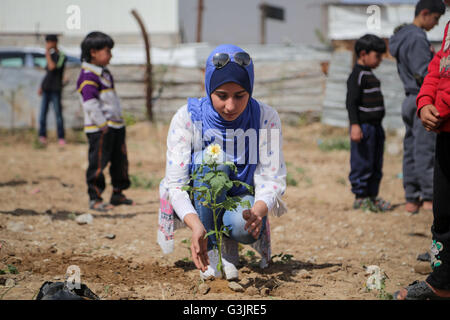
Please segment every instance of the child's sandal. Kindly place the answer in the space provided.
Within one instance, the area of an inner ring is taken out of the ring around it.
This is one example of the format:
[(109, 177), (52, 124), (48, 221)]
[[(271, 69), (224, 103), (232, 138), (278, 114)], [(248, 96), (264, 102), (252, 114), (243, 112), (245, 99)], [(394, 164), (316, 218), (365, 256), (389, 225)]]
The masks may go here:
[(89, 208), (93, 210), (95, 210), (101, 212), (106, 212), (114, 207), (108, 204), (101, 201), (95, 200), (91, 200), (90, 203)]
[(406, 288), (404, 288), (394, 293), (393, 298), (396, 300), (450, 300), (450, 296), (446, 297), (438, 296), (432, 289), (425, 281), (415, 281)]

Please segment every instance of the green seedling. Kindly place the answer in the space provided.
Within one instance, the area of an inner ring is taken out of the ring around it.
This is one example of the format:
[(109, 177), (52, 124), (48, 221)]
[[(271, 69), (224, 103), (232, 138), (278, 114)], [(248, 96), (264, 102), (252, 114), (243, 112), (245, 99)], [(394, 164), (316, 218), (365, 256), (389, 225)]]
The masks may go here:
[[(248, 200), (244, 200), (239, 196), (228, 196), (227, 192), (234, 187), (244, 186), (252, 195), (254, 189), (249, 185), (238, 180), (231, 180), (227, 174), (218, 168), (221, 165), (228, 166), (233, 173), (237, 174), (237, 168), (235, 164), (231, 162), (218, 163), (224, 157), (220, 146), (216, 144), (210, 144), (206, 150), (205, 154), (205, 158), (202, 164), (198, 166), (190, 176), (188, 183), (181, 189), (190, 193), (191, 198), (201, 202), (202, 205), (212, 210), (214, 225), (214, 229), (207, 232), (205, 238), (211, 235), (215, 235), (217, 242), (214, 249), (218, 251), (219, 260), (217, 268), (225, 279), (222, 260), (222, 251), (223, 235), (229, 236), (229, 229), (222, 224), (219, 228), (218, 220), (221, 212), (232, 210), (236, 210), (240, 206), (250, 209), (251, 205)], [(226, 195), (224, 200), (220, 202), (217, 201), (218, 197), (223, 194)], [(193, 187), (193, 181), (199, 182), (199, 187)]]

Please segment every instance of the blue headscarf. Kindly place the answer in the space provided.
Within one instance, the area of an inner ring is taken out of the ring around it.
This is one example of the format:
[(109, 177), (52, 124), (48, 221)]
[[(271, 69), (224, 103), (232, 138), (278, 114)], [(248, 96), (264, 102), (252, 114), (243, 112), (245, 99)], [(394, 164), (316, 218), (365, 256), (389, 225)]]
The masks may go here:
[[(205, 80), (205, 87), (207, 96), (202, 98), (188, 98), (188, 111), (194, 124), (201, 121), (201, 131), (203, 143), (202, 149), (206, 148), (209, 144), (218, 142), (216, 139), (222, 139), (222, 146), (224, 151), (227, 155), (227, 161), (232, 161), (236, 164), (238, 171), (237, 175), (232, 174), (230, 178), (233, 180), (238, 180), (254, 186), (253, 179), (254, 174), (259, 157), (258, 151), (259, 141), (260, 115), (260, 107), (258, 102), (251, 97), (253, 89), (254, 79), (253, 61), (246, 67), (241, 66), (234, 62), (233, 55), (237, 52), (244, 52), (244, 50), (234, 45), (220, 45), (213, 50), (206, 61)], [(210, 96), (215, 89), (228, 82), (233, 82), (239, 84), (249, 93), (250, 97), (246, 107), (239, 117), (232, 121), (228, 121), (222, 118), (218, 112), (214, 109)], [(249, 129), (254, 129), (256, 133), (256, 146), (249, 146), (249, 139), (245, 138), (245, 150), (244, 154), (237, 154), (238, 145), (236, 137), (226, 137), (226, 129), (242, 129), (244, 133)], [(216, 69), (212, 61), (213, 56), (217, 53), (228, 53), (230, 57), (230, 61), (227, 65), (220, 69)], [(230, 196), (240, 195), (248, 192), (245, 187), (233, 187), (229, 192)], [(215, 130), (216, 135), (211, 138), (205, 136), (205, 132), (210, 129)], [(233, 140), (234, 150), (227, 153), (226, 147), (232, 138)], [(193, 151), (191, 164), (194, 164), (195, 155)], [(250, 154), (250, 149), (257, 154)], [(191, 172), (196, 167), (191, 165)], [(230, 155), (235, 155), (231, 158), (230, 159)]]

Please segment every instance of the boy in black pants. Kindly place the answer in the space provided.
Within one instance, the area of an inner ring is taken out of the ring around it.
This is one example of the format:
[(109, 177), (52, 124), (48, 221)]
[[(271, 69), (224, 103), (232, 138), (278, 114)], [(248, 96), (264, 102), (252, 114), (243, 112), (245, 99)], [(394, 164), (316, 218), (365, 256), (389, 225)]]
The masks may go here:
[[(83, 41), (81, 45), (82, 57), (82, 68), (77, 85), (84, 111), (85, 124), (84, 128), (89, 142), (89, 165), (86, 173), (90, 203), (90, 208), (99, 211), (106, 211), (114, 205), (126, 204), (130, 206), (134, 202), (121, 193), (131, 185), (128, 174), (128, 166), (127, 151), (125, 139), (125, 128), (120, 101), (115, 91), (113, 77), (106, 67), (109, 63), (112, 56), (111, 51), (114, 45), (113, 40), (106, 34), (99, 32), (90, 32)], [(110, 201), (111, 205), (103, 203), (101, 195), (105, 188), (105, 178), (102, 171), (110, 162), (110, 174), (112, 179), (113, 191)]]
[(382, 176), (383, 155), (385, 136), (381, 122), (385, 114), (384, 101), (380, 86), (380, 82), (371, 71), (382, 62), (382, 54), (386, 52), (386, 46), (383, 40), (374, 35), (367, 34), (355, 42), (355, 50), (357, 57), (357, 61), (347, 81), (347, 92), (346, 105), (348, 112), (350, 125), (351, 153), (350, 163), (351, 167), (349, 178), (355, 198), (354, 209), (362, 208), (377, 212), (391, 209), (390, 203), (377, 197)]

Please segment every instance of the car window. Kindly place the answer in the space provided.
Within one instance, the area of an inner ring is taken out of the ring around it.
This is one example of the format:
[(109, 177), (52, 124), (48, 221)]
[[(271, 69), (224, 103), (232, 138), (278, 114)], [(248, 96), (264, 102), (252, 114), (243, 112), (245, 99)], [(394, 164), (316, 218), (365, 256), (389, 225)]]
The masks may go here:
[(4, 53), (0, 53), (0, 66), (5, 67), (23, 67), (24, 65), (24, 59), (25, 55), (23, 53), (9, 52), (2, 52)]
[(45, 68), (47, 64), (46, 58), (45, 55), (41, 54), (36, 54), (36, 53), (32, 55), (33, 57), (33, 65), (38, 67)]

